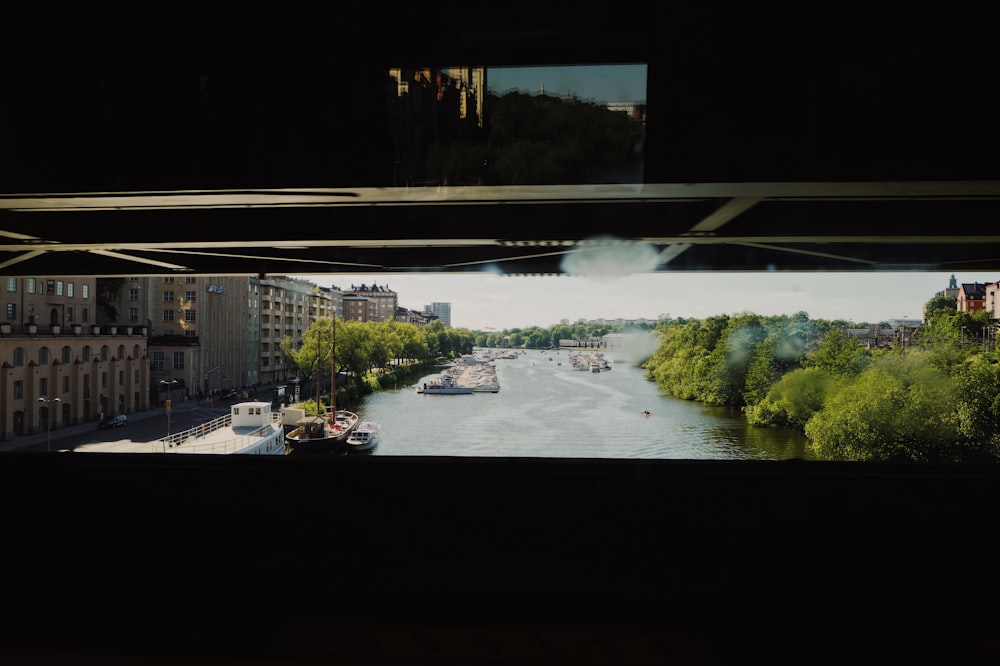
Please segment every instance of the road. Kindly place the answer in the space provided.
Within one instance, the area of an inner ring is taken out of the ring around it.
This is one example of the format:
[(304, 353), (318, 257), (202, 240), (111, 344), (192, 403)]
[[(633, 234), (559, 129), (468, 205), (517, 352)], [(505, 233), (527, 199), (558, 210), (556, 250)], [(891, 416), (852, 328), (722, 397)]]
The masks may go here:
[[(0, 452), (18, 452), (37, 453), (70, 451), (82, 445), (103, 442), (128, 441), (154, 441), (168, 434), (168, 418), (165, 408), (160, 407), (128, 415), (128, 425), (114, 429), (99, 429), (96, 421), (67, 427), (52, 431), (51, 438), (43, 431), (30, 435), (13, 438), (9, 441), (0, 441)], [(194, 400), (174, 401), (169, 417), (169, 431), (175, 433), (195, 426), (228, 413), (233, 400), (221, 400), (208, 404)], [(258, 389), (257, 399), (271, 400), (273, 386), (266, 385)]]

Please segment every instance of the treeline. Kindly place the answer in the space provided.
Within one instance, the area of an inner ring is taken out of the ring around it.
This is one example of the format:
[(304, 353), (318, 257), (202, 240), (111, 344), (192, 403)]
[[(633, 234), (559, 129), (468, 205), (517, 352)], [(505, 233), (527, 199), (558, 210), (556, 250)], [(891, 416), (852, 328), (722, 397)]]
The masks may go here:
[(802, 429), (818, 458), (829, 460), (884, 462), (967, 463), (1000, 462), (1000, 359), (994, 347), (989, 317), (984, 313), (958, 313), (951, 304), (933, 300), (928, 303), (926, 323), (907, 340), (898, 340), (887, 347), (869, 348), (846, 334), (844, 323), (810, 319), (806, 313), (766, 317), (748, 313), (718, 316), (700, 320), (671, 320), (658, 325), (659, 347), (644, 365), (647, 378), (656, 382), (661, 391), (678, 398), (741, 408), (749, 423), (760, 426), (784, 426)]
[(598, 340), (608, 333), (623, 332), (647, 332), (655, 329), (655, 325), (626, 324), (618, 326), (603, 324), (578, 322), (573, 324), (557, 324), (546, 327), (534, 326), (508, 329), (492, 332), (474, 332), (475, 346), (497, 348), (540, 349), (558, 348), (561, 340), (571, 340), (583, 344), (593, 340)]
[(475, 338), (471, 330), (447, 328), (439, 319), (423, 327), (392, 320), (380, 322), (366, 322), (335, 320), (331, 318), (316, 319), (303, 335), (302, 344), (296, 348), (289, 337), (281, 340), (281, 350), (289, 366), (299, 377), (310, 378), (315, 374), (328, 375), (334, 363), (338, 374), (347, 374), (361, 381), (369, 375), (386, 372), (389, 368), (409, 362), (442, 357), (452, 358), (472, 351)]

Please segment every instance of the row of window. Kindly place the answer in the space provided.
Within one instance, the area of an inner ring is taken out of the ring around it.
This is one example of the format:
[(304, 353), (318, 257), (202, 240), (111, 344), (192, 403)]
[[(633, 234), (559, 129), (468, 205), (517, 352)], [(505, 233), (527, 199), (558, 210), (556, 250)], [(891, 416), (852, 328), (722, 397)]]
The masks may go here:
[[(12, 398), (16, 400), (24, 398), (24, 380), (15, 380), (12, 384)], [(38, 397), (44, 397), (49, 394), (48, 378), (40, 377), (38, 380)], [(63, 376), (61, 384), (59, 388), (59, 393), (66, 394), (70, 392), (71, 388), (69, 376)], [(100, 379), (100, 387), (106, 390), (108, 387), (108, 373), (102, 371)], [(118, 376), (119, 385), (124, 385), (124, 371), (119, 369)], [(134, 370), (133, 382), (138, 384), (139, 380), (139, 370)], [(89, 381), (89, 375), (84, 375), (83, 380), (86, 386)]]
[[(25, 366), (27, 355), (24, 348), (16, 347), (13, 351), (11, 363), (15, 367)], [(38, 349), (37, 360), (38, 365), (48, 365), (50, 361), (50, 351), (47, 346), (43, 346)], [(71, 347), (65, 346), (61, 348), (60, 363), (67, 364), (73, 362), (73, 351)], [(96, 357), (103, 361), (111, 360), (111, 351), (109, 345), (102, 345)], [(94, 358), (90, 345), (84, 345), (81, 351), (81, 360), (90, 361)], [(118, 345), (116, 358), (121, 359), (126, 358), (126, 349), (124, 345)], [(132, 351), (132, 358), (139, 358), (141, 351), (140, 345), (134, 345)]]
[[(13, 322), (17, 321), (17, 303), (7, 303), (5, 309), (6, 320)], [(64, 317), (67, 324), (75, 322), (74, 318), (75, 314), (73, 306), (66, 306), (64, 309)], [(89, 309), (85, 307), (81, 309), (81, 316), (80, 323), (89, 323)], [(138, 321), (138, 311), (134, 309), (130, 309), (130, 311), (135, 310), (135, 321)], [(30, 316), (35, 313), (29, 312)]]
[[(56, 279), (23, 278), (25, 290), (26, 294), (42, 294), (52, 296), (65, 296), (71, 298), (75, 297), (75, 283)], [(17, 282), (19, 278), (13, 277), (7, 277), (6, 282), (8, 292), (18, 292), (18, 287)], [(81, 288), (83, 299), (89, 298), (89, 284), (83, 284)]]

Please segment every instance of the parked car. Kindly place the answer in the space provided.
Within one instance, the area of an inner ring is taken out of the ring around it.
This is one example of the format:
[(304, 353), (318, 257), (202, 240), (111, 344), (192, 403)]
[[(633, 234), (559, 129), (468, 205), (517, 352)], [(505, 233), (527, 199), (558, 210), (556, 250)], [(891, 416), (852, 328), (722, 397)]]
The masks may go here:
[(105, 418), (98, 422), (98, 427), (102, 429), (124, 427), (127, 423), (127, 416), (123, 414)]

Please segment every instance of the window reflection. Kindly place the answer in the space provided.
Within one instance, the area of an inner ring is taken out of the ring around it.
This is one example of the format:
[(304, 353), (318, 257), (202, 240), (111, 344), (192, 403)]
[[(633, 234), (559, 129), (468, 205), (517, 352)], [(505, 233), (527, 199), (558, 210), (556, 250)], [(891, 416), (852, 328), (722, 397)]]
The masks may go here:
[(509, 68), (482, 67), (396, 68), (389, 69), (389, 116), (392, 120), (394, 186), (449, 185), (529, 185), (631, 183), (642, 182), (646, 102), (646, 65), (612, 65), (596, 67), (582, 66)]

